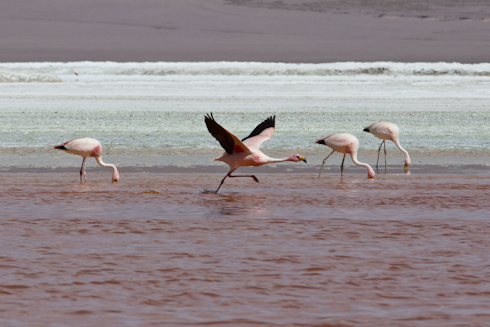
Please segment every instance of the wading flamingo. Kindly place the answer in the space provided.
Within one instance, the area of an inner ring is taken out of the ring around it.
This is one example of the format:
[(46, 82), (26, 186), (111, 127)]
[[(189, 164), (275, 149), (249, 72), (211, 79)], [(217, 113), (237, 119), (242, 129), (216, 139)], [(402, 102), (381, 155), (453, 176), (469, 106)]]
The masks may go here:
[(270, 139), (274, 132), (275, 128), (275, 116), (269, 117), (255, 128), (251, 133), (241, 141), (235, 135), (224, 128), (216, 122), (211, 112), (204, 119), (209, 132), (216, 138), (225, 150), (222, 156), (215, 159), (217, 161), (222, 161), (228, 164), (230, 168), (229, 172), (224, 176), (215, 193), (217, 193), (224, 181), (228, 177), (252, 177), (254, 181), (259, 182), (255, 175), (231, 175), (236, 169), (242, 166), (260, 166), (265, 164), (289, 161), (297, 162), (302, 161), (306, 162), (305, 157), (298, 154), (292, 155), (286, 158), (277, 159), (269, 157), (260, 151), (260, 146), (266, 141)]
[(383, 140), (378, 150), (378, 156), (376, 168), (378, 172), (378, 166), (381, 147), (384, 145), (385, 163), (385, 174), (386, 172), (386, 167), (387, 163), (386, 158), (386, 148), (385, 141), (389, 140), (393, 141), (398, 148), (404, 153), (406, 157), (405, 162), (404, 169), (406, 172), (411, 163), (410, 157), (407, 151), (400, 145), (399, 138), (399, 127), (393, 123), (385, 122), (376, 122), (365, 128), (363, 131), (368, 132), (372, 134), (376, 137)]
[(343, 176), (343, 168), (346, 154), (349, 154), (351, 157), (353, 162), (358, 166), (366, 167), (368, 170), (368, 178), (374, 178), (375, 176), (374, 171), (369, 164), (360, 162), (357, 159), (357, 152), (359, 147), (359, 143), (358, 139), (354, 135), (347, 133), (336, 133), (320, 139), (316, 140), (316, 143), (326, 145), (333, 150), (323, 161), (323, 162), (318, 178), (320, 177), (322, 170), (327, 159), (335, 152), (339, 152), (344, 154), (341, 166), (341, 176)]
[(116, 183), (120, 180), (118, 171), (115, 165), (111, 164), (107, 164), (103, 162), (101, 157), (102, 151), (101, 144), (98, 140), (91, 138), (77, 138), (54, 147), (56, 149), (63, 150), (69, 153), (82, 156), (83, 158), (82, 164), (80, 172), (80, 183), (87, 182), (86, 177), (85, 166), (87, 157), (94, 157), (98, 164), (103, 167), (109, 167), (113, 169), (112, 182)]

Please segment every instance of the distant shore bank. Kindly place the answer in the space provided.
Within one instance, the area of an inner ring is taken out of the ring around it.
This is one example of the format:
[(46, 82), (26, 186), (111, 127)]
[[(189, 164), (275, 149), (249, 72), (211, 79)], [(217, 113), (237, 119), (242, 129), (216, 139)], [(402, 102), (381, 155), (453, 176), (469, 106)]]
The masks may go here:
[(488, 47), (490, 39), (490, 3), (478, 0), (465, 1), (464, 7), (459, 1), (418, 1), (402, 2), (364, 1), (360, 4), (332, 1), (325, 2), (297, 0), (277, 1), (221, 1), (217, 0), (171, 1), (92, 0), (81, 3), (57, 0), (46, 0), (34, 3), (22, 0), (0, 3), (0, 43), (2, 47), (0, 62), (83, 61), (153, 62), (158, 61), (174, 62), (219, 61), (248, 61), (302, 63), (323, 63), (343, 61), (450, 62), (472, 63), (490, 62)]

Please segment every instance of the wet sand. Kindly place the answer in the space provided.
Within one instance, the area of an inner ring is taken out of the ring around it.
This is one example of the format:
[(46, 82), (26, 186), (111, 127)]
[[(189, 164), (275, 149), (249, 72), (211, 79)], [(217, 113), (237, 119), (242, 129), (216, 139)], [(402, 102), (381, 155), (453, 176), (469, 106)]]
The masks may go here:
[(78, 185), (78, 172), (30, 173), (23, 171), (0, 173), (1, 237), (0, 323), (4, 326), (195, 326), (200, 325), (249, 326), (483, 326), (490, 318), (489, 293), (490, 259), (488, 252), (490, 176), (484, 167), (451, 171), (438, 174), (420, 171), (405, 176), (399, 166), (370, 182), (357, 168), (349, 168), (342, 181), (333, 169), (326, 171), (319, 180), (315, 173), (257, 173), (260, 184), (247, 179), (229, 179), (218, 194), (202, 193), (207, 189), (215, 189), (225, 172), (164, 173), (160, 172), (124, 172), (120, 183), (111, 185), (108, 171), (88, 171), (89, 185)]

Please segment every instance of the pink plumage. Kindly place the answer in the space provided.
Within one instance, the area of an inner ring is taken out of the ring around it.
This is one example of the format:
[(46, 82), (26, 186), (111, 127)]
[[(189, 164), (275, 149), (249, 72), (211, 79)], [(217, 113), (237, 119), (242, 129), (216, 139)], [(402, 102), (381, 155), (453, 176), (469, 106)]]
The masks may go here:
[(320, 177), (322, 171), (325, 163), (328, 158), (335, 152), (343, 153), (344, 155), (343, 160), (341, 166), (341, 176), (343, 176), (343, 168), (346, 154), (350, 155), (354, 164), (367, 168), (368, 172), (368, 178), (374, 178), (375, 176), (374, 171), (369, 164), (365, 163), (359, 162), (357, 158), (357, 154), (359, 146), (359, 142), (357, 138), (353, 135), (348, 133), (336, 133), (320, 139), (316, 140), (316, 143), (326, 145), (332, 149), (332, 151), (324, 160), (318, 177)]
[(386, 145), (385, 141), (388, 140), (394, 141), (395, 145), (406, 155), (404, 168), (406, 171), (411, 164), (411, 160), (407, 150), (402, 147), (399, 141), (399, 136), (400, 132), (398, 126), (392, 123), (386, 122), (376, 122), (365, 128), (364, 131), (372, 134), (376, 137), (383, 140), (378, 150), (378, 156), (376, 168), (378, 171), (379, 157), (381, 148), (384, 144), (385, 164), (385, 173), (386, 171)]
[(99, 165), (103, 167), (109, 167), (113, 169), (112, 181), (115, 183), (119, 181), (120, 177), (117, 169), (115, 165), (111, 164), (107, 164), (102, 161), (102, 149), (101, 144), (98, 140), (91, 138), (77, 138), (53, 147), (56, 149), (62, 150), (69, 153), (82, 156), (83, 160), (80, 172), (80, 183), (87, 182), (85, 169), (86, 159), (89, 157), (94, 157)]
[(233, 171), (242, 166), (260, 166), (265, 164), (289, 161), (295, 162), (302, 161), (306, 162), (305, 157), (298, 154), (292, 155), (286, 158), (282, 158), (278, 159), (269, 157), (260, 151), (260, 146), (266, 141), (270, 139), (274, 132), (275, 128), (275, 116), (269, 117), (255, 128), (250, 135), (246, 137), (242, 140), (238, 139), (235, 135), (224, 128), (215, 121), (212, 113), (205, 116), (205, 122), (209, 132), (217, 139), (225, 150), (222, 156), (214, 160), (226, 162), (230, 168), (229, 172), (222, 180), (215, 193), (217, 193), (224, 181), (228, 177), (249, 177), (254, 179), (254, 181), (259, 182), (255, 175), (231, 175)]

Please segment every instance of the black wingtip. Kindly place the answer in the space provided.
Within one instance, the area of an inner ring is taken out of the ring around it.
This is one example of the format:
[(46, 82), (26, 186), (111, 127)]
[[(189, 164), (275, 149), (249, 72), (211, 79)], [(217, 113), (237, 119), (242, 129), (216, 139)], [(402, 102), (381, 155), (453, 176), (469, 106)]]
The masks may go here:
[(208, 113), (204, 116), (205, 120), (209, 119), (214, 120), (214, 118), (212, 112)]
[(246, 137), (242, 139), (242, 141), (260, 134), (263, 131), (268, 128), (275, 128), (275, 120), (276, 116), (274, 115), (272, 116), (271, 116), (266, 119), (261, 123)]
[(316, 143), (319, 144), (324, 144), (325, 146), (325, 142), (323, 138), (322, 140), (317, 140)]
[(218, 141), (228, 154), (233, 153), (235, 147), (233, 138), (228, 131), (227, 131), (220, 125), (215, 121), (212, 113), (210, 113), (205, 115), (204, 120), (208, 130), (211, 135)]
[(369, 128), (367, 127), (362, 130), (365, 132), (369, 132)]
[(276, 115), (272, 115), (274, 116), (270, 116), (269, 119), (271, 122), (273, 126), (271, 127), (275, 127), (275, 123)]
[(211, 129), (211, 125), (215, 125), (213, 123), (217, 124), (217, 122), (215, 120), (212, 112), (205, 114), (204, 119), (206, 125), (210, 133), (212, 134)]
[(58, 146), (53, 147), (56, 149), (65, 150), (66, 150), (66, 149), (64, 145), (60, 145)]

